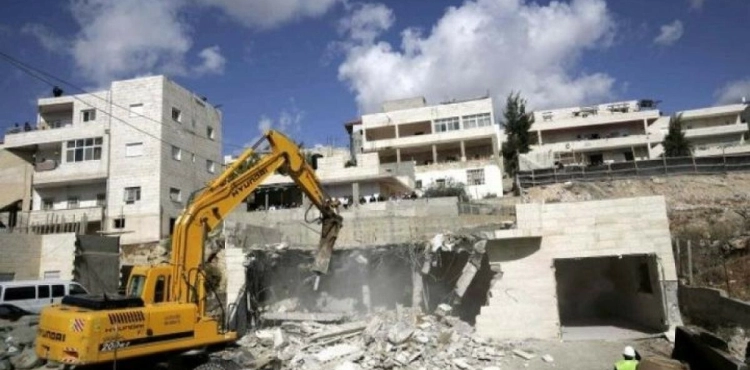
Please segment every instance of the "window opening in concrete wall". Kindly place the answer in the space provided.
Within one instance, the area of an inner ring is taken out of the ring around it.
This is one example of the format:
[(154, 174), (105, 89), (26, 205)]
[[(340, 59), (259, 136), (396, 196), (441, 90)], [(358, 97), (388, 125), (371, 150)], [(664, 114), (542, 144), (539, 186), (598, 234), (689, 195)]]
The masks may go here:
[(125, 227), (125, 219), (123, 218), (117, 218), (113, 220), (113, 227), (116, 229), (121, 229)]
[(127, 143), (126, 146), (126, 154), (125, 152), (126, 157), (133, 157), (142, 156), (143, 154), (143, 143), (141, 142), (137, 142), (135, 143)]
[(181, 161), (181, 157), (182, 151), (179, 147), (175, 146), (172, 146), (172, 156), (173, 160), (180, 161)]
[(195, 163), (196, 161), (196, 155), (194, 154), (192, 154), (191, 159), (192, 157), (192, 162)]
[(462, 117), (463, 127), (467, 129), (480, 127), (491, 126), (491, 117), (490, 113), (481, 113), (483, 114), (467, 115)]
[(171, 112), (171, 116), (173, 120), (177, 122), (181, 122), (182, 118), (182, 114), (180, 110), (176, 108), (173, 107)]
[(468, 185), (481, 185), (485, 184), (485, 180), (484, 169), (471, 169), (467, 170), (467, 181)]
[(416, 180), (415, 183), (415, 188), (418, 189), (422, 189), (422, 185), (423, 186), (422, 180)]
[(67, 199), (67, 208), (70, 209), (75, 209), (79, 207), (79, 197), (75, 196), (69, 196)]
[(177, 188), (170, 188), (169, 192), (170, 196), (170, 199), (174, 202), (181, 202), (181, 190)]
[(212, 127), (208, 126), (207, 129), (207, 137), (212, 140), (214, 140), (215, 136), (214, 129)]
[(100, 160), (102, 152), (102, 137), (96, 138), (80, 139), (67, 141), (66, 146), (66, 162), (78, 162), (94, 160)]
[(96, 120), (96, 110), (94, 109), (88, 109), (86, 110), (82, 110), (81, 113), (81, 118), (83, 122), (87, 122)]
[(143, 106), (142, 102), (137, 104), (131, 104), (129, 107), (129, 116), (131, 117), (135, 117), (142, 116), (143, 114)]
[(45, 271), (44, 274), (44, 279), (59, 279), (60, 277), (60, 271), (58, 270), (53, 270), (49, 271)]
[(458, 130), (460, 129), (459, 117), (450, 117), (448, 118), (436, 119), (434, 122), (434, 132), (444, 132)]
[(209, 160), (207, 160), (206, 163), (206, 170), (210, 173), (214, 173), (215, 171), (215, 164), (213, 161)]
[(663, 300), (662, 294), (642, 294), (643, 285), (648, 284), (652, 292), (659, 288), (651, 283), (649, 272), (649, 265), (657, 263), (653, 255), (624, 255), (570, 259), (555, 259), (554, 264), (558, 310), (563, 339), (603, 339), (614, 336), (626, 338), (642, 337), (646, 333), (654, 333), (666, 330)]
[(445, 187), (446, 181), (445, 179), (437, 179), (435, 182), (438, 188), (442, 188)]
[(54, 198), (43, 198), (42, 201), (42, 209), (45, 210), (52, 210), (54, 207)]
[(141, 188), (139, 187), (126, 187), (124, 190), (124, 201), (128, 204), (130, 204), (141, 199)]
[(106, 194), (104, 193), (98, 193), (96, 197), (96, 202), (97, 206), (102, 207), (106, 205)]

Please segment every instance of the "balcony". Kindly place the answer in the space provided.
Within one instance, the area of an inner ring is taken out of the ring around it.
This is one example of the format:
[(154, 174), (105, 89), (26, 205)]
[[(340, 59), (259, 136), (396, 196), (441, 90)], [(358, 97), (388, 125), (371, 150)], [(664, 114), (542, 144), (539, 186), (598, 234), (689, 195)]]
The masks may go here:
[(425, 135), (419, 135), (390, 139), (384, 139), (373, 141), (369, 141), (362, 143), (364, 152), (378, 151), (386, 149), (413, 147), (436, 144), (455, 142), (463, 140), (470, 140), (495, 136), (498, 136), (498, 127), (494, 125), (475, 128), (429, 134)]
[(697, 157), (715, 156), (730, 155), (741, 154), (745, 154), (750, 153), (750, 144), (735, 144), (737, 145), (718, 146), (706, 146), (704, 145), (693, 148), (693, 155)]
[(530, 131), (538, 131), (553, 130), (577, 128), (581, 127), (594, 126), (636, 121), (651, 120), (657, 119), (661, 116), (658, 110), (647, 110), (643, 111), (617, 114), (595, 115), (587, 117), (581, 117), (547, 121), (538, 121), (533, 124)]
[(72, 163), (62, 163), (58, 160), (47, 160), (47, 161), (35, 164), (35, 171), (33, 177), (33, 183), (35, 187), (40, 187), (55, 186), (61, 184), (77, 184), (95, 182), (101, 180), (106, 179), (108, 175), (106, 161), (104, 160), (95, 160)]
[(29, 212), (29, 220), (30, 224), (68, 223), (81, 222), (84, 218), (89, 222), (102, 220), (103, 207), (99, 206), (94, 207), (78, 208), (71, 209), (51, 210), (36, 210)]
[(7, 131), (5, 137), (5, 148), (19, 148), (54, 142), (63, 142), (69, 140), (93, 137), (99, 137), (105, 135), (107, 127), (102, 124), (98, 124), (93, 122), (89, 123), (73, 124), (68, 121), (64, 121), (55, 127), (49, 126), (45, 123), (38, 124), (37, 128), (33, 128), (29, 130), (22, 128), (12, 128)]
[(724, 125), (701, 128), (693, 129), (688, 129), (684, 130), (686, 138), (698, 138), (715, 136), (736, 135), (742, 135), (748, 132), (748, 128), (747, 124), (743, 123), (737, 123), (739, 124)]
[(662, 136), (657, 134), (649, 135), (635, 135), (624, 137), (609, 138), (589, 140), (573, 141), (548, 144), (544, 144), (540, 146), (532, 146), (532, 150), (538, 150), (558, 152), (564, 152), (568, 151), (581, 152), (605, 150), (611, 149), (626, 148), (637, 146), (644, 146), (651, 142), (662, 141)]

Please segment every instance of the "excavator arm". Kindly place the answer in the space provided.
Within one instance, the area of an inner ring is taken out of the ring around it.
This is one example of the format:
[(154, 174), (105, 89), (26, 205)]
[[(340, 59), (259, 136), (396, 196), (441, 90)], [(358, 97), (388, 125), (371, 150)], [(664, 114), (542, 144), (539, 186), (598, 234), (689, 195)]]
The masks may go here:
[[(299, 147), (291, 140), (279, 132), (271, 130), (266, 132), (263, 137), (270, 145), (271, 152), (258, 157), (253, 148), (246, 150), (238, 159), (196, 196), (176, 222), (172, 240), (172, 266), (173, 270), (172, 291), (176, 301), (183, 302), (193, 302), (199, 305), (198, 313), (202, 316), (204, 312), (203, 270), (204, 254), (204, 242), (206, 234), (217, 226), (231, 211), (245, 200), (267, 177), (280, 170), (291, 177), (321, 214), (322, 229), (318, 252), (313, 269), (318, 275), (327, 273), (332, 250), (343, 221), (337, 212), (338, 202), (328, 197), (310, 165), (306, 163)], [(257, 158), (257, 162), (251, 162)]]

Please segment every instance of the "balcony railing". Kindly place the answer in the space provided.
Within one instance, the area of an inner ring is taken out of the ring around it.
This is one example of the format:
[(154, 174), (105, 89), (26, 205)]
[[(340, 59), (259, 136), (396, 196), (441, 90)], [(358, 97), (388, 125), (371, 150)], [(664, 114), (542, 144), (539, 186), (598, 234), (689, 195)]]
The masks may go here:
[(661, 141), (661, 135), (652, 134), (650, 135), (634, 135), (623, 137), (596, 139), (562, 142), (533, 146), (533, 150), (550, 150), (554, 152), (575, 151), (587, 151), (624, 148), (635, 146), (646, 145), (651, 142)]
[(692, 129), (685, 129), (685, 136), (688, 138), (705, 137), (726, 135), (735, 134), (743, 134), (748, 132), (748, 128), (747, 124), (741, 123), (738, 124), (724, 125), (700, 128)]

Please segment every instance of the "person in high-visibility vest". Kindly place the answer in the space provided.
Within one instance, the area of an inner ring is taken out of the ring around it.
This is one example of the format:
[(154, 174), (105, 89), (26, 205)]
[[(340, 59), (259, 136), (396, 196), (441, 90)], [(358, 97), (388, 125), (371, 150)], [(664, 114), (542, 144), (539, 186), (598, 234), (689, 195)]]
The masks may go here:
[(626, 346), (622, 354), (624, 359), (616, 362), (614, 366), (614, 370), (636, 370), (639, 362), (639, 357), (634, 348), (630, 346)]

